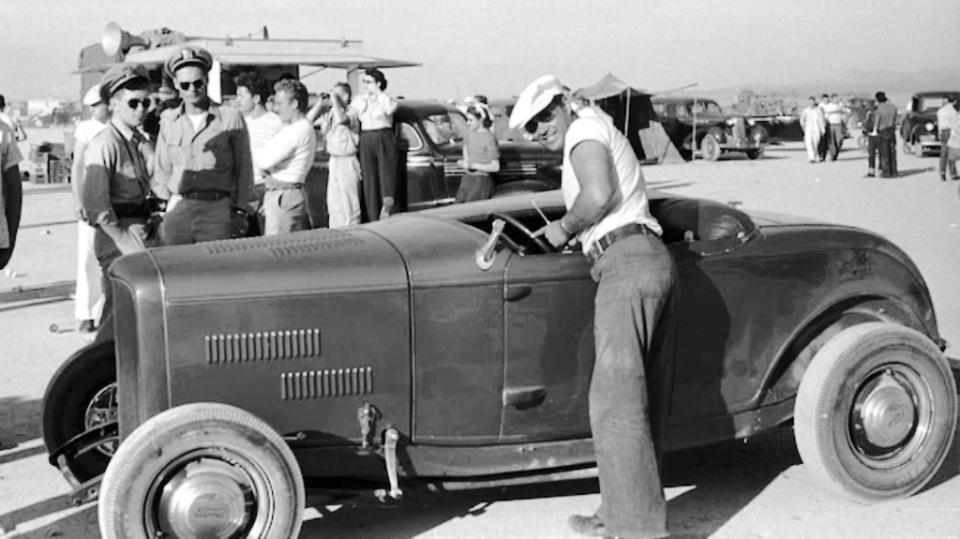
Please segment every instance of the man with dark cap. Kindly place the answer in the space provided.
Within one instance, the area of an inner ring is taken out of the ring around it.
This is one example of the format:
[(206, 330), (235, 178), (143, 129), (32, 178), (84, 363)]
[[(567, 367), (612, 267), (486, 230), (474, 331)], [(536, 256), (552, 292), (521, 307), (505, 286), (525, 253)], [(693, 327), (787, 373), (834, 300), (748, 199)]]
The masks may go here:
[(150, 190), (149, 172), (143, 151), (146, 141), (140, 130), (150, 105), (148, 72), (143, 66), (135, 64), (119, 64), (110, 68), (104, 75), (100, 83), (102, 101), (108, 104), (112, 116), (106, 128), (91, 140), (84, 155), (84, 172), (77, 187), (82, 218), (95, 228), (94, 250), (104, 276), (103, 292), (105, 297), (101, 327), (96, 339), (101, 342), (112, 336), (112, 291), (107, 278), (107, 267), (120, 256), (145, 250), (152, 242), (147, 230), (147, 224), (150, 213), (145, 200)]
[(595, 358), (589, 392), (589, 415), (599, 474), (601, 505), (594, 516), (572, 516), (568, 524), (581, 535), (641, 538), (667, 537), (666, 504), (659, 473), (659, 443), (666, 416), (666, 375), (671, 363), (677, 272), (673, 259), (661, 240), (662, 228), (650, 212), (644, 176), (631, 144), (606, 115), (593, 106), (574, 107), (569, 94), (557, 78), (549, 74), (533, 82), (522, 92), (510, 116), (510, 129), (522, 128), (534, 139), (553, 151), (563, 151), (561, 189), (567, 213), (535, 233), (558, 249), (577, 238), (592, 266), (591, 274), (597, 285), (594, 313)]
[(204, 49), (188, 45), (174, 53), (165, 63), (165, 68), (179, 91), (183, 104), (162, 115), (157, 147), (153, 187), (158, 197), (170, 200), (160, 231), (160, 241), (165, 246), (228, 239), (231, 233), (231, 206), (246, 208), (251, 199), (253, 187), (253, 170), (247, 129), (239, 110), (214, 103), (207, 95), (208, 74), (213, 62), (211, 55)]

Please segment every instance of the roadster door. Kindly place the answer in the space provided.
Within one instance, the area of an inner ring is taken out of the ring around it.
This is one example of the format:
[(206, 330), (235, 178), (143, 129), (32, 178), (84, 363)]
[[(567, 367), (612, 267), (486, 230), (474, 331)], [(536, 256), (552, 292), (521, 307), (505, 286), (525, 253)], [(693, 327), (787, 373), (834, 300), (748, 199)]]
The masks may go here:
[(593, 320), (593, 304), (596, 287), (589, 274), (589, 262), (579, 253), (512, 256), (506, 269), (504, 282), (505, 356), (501, 442), (511, 442), (586, 437), (590, 435), (587, 398), (594, 357)]

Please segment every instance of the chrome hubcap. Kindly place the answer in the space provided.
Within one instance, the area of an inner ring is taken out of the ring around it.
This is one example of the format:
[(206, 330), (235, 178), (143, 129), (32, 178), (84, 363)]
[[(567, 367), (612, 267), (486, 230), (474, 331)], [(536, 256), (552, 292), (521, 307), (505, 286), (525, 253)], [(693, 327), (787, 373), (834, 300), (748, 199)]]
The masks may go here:
[[(84, 422), (85, 430), (90, 430), (96, 428), (105, 424), (117, 421), (118, 416), (117, 383), (111, 383), (98, 391), (90, 400), (86, 408), (84, 416)], [(103, 443), (95, 449), (108, 457), (112, 457), (117, 448), (117, 441)]]
[(877, 370), (865, 378), (853, 401), (850, 416), (850, 442), (863, 462), (876, 469), (892, 469), (908, 462), (923, 444), (931, 427), (933, 413), (932, 404), (932, 392), (925, 381), (916, 371), (902, 364), (892, 364)]
[(161, 530), (181, 539), (225, 539), (244, 536), (255, 511), (253, 489), (245, 473), (229, 463), (213, 459), (202, 459), (188, 464), (163, 487), (159, 507), (159, 522)]
[(880, 447), (892, 447), (903, 442), (909, 434), (914, 424), (915, 408), (911, 397), (906, 388), (896, 382), (892, 375), (886, 373), (881, 376), (879, 381), (863, 400), (860, 417), (867, 439), (873, 444)]

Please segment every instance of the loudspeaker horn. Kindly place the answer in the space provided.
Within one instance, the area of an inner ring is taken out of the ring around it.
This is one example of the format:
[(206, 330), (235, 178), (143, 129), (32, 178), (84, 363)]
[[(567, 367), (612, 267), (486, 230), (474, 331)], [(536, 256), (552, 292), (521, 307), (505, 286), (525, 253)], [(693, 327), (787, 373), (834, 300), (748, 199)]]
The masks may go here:
[(142, 37), (132, 35), (124, 30), (115, 22), (110, 22), (106, 27), (102, 33), (101, 41), (102, 49), (106, 55), (112, 56), (118, 53), (125, 53), (135, 46), (148, 47), (151, 41)]

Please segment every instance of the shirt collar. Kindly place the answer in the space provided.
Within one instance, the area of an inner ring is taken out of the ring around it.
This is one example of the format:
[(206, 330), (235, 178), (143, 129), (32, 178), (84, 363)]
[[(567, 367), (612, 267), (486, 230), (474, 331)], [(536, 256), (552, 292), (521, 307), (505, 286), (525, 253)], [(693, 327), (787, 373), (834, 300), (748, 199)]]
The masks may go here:
[[(212, 116), (214, 120), (219, 120), (221, 116), (219, 108), (219, 104), (211, 99), (209, 108), (206, 112)], [(176, 120), (183, 116), (186, 116), (185, 105), (186, 104), (182, 103), (177, 107), (172, 110)]]
[(116, 128), (127, 141), (132, 141), (134, 136), (134, 130), (128, 126), (117, 118), (113, 117), (110, 121), (112, 125)]

